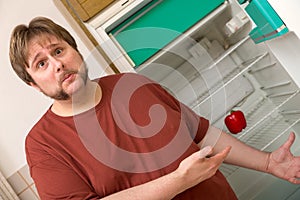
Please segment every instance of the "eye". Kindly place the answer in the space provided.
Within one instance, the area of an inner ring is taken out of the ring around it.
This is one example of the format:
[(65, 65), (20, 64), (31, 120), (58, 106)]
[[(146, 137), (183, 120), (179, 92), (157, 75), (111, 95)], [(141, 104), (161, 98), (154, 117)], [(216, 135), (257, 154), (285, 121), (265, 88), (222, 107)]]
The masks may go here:
[(42, 61), (38, 63), (37, 68), (43, 68), (45, 66), (45, 62), (43, 61)]
[(58, 55), (62, 53), (62, 49), (56, 49), (55, 51), (55, 55)]

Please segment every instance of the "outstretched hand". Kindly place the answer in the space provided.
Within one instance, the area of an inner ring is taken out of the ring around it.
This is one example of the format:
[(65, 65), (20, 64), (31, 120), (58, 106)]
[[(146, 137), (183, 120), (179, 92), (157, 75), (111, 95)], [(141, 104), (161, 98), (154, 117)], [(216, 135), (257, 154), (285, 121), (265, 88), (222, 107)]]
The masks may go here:
[(295, 134), (292, 132), (289, 137), (287, 141), (276, 150), (273, 152), (269, 154), (268, 164), (267, 165), (267, 172), (273, 175), (288, 181), (295, 184), (300, 184), (300, 156), (295, 157), (291, 152), (291, 147), (295, 140)]

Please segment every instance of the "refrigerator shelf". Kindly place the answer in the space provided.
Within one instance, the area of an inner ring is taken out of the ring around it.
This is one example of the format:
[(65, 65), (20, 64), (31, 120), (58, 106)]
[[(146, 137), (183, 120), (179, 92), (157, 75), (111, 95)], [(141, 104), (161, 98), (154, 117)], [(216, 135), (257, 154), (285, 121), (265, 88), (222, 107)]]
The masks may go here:
[[(258, 149), (267, 151), (271, 151), (277, 148), (276, 141), (283, 136), (288, 134), (292, 131), (295, 125), (300, 123), (300, 110), (280, 110), (280, 109), (299, 94), (299, 90), (292, 93), (282, 101), (280, 105), (275, 105), (269, 98), (263, 97), (259, 98), (246, 112), (245, 114), (247, 121), (247, 128), (241, 133), (235, 136), (237, 138), (247, 144), (253, 147)], [(223, 164), (220, 169), (225, 177), (229, 177), (241, 167), (234, 166), (227, 164)], [(290, 118), (285, 116), (290, 115)]]
[(209, 70), (215, 67), (223, 60), (229, 56), (234, 52), (242, 45), (250, 39), (250, 38), (251, 37), (247, 36), (240, 41), (230, 47), (214, 61), (212, 62), (210, 66), (205, 69), (204, 68), (201, 72), (200, 70), (200, 74), (207, 70)]
[(218, 82), (206, 91), (205, 92), (200, 94), (196, 100), (190, 105), (192, 109), (195, 109), (200, 106), (205, 102), (207, 101), (214, 95), (222, 90), (231, 83), (244, 73), (248, 71), (249, 71), (249, 69), (260, 61), (269, 54), (266, 51), (265, 53), (259, 56), (250, 59), (241, 64), (239, 67), (235, 68), (223, 77), (223, 79)]
[[(238, 136), (239, 139), (244, 141), (246, 140), (242, 138), (247, 138), (249, 133), (255, 135), (255, 129), (259, 129), (261, 127), (265, 127), (264, 123), (268, 123), (269, 120), (274, 122), (273, 118), (280, 118), (285, 114), (281, 111), (282, 107), (290, 103), (288, 102), (293, 99), (299, 93), (299, 89), (297, 92), (291, 93), (291, 95), (284, 99), (281, 103), (277, 105), (269, 99), (267, 98), (263, 98), (259, 101), (246, 113), (246, 117), (248, 122), (248, 127), (243, 133)], [(274, 127), (271, 128), (274, 129)]]

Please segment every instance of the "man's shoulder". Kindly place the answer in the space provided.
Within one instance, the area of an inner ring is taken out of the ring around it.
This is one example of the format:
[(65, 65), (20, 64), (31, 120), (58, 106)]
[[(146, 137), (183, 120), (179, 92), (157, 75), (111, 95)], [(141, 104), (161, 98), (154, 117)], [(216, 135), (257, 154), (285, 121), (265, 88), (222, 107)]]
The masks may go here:
[(43, 132), (41, 131), (47, 129), (47, 127), (51, 126), (53, 127), (53, 124), (51, 118), (52, 120), (50, 109), (50, 107), (35, 123), (29, 131), (27, 135), (27, 137), (31, 136), (35, 136), (40, 134), (40, 132)]

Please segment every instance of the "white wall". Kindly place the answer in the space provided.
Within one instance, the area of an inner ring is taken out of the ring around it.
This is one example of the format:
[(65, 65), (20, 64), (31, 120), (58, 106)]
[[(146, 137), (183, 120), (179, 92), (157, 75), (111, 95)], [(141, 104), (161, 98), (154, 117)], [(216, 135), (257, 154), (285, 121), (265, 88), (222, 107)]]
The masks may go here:
[[(94, 68), (90, 69), (92, 77), (103, 75), (103, 70), (96, 62), (93, 55), (91, 57), (92, 51), (91, 44), (86, 43), (87, 39), (81, 33), (77, 34), (76, 24), (69, 25), (70, 20), (65, 18), (52, 0), (0, 0), (0, 22), (1, 26), (0, 43), (0, 58), (1, 62), (0, 71), (0, 92), (1, 96), (0, 103), (0, 169), (7, 178), (13, 173), (26, 164), (24, 148), (24, 140), (27, 133), (32, 126), (50, 105), (51, 101), (22, 82), (15, 74), (11, 68), (8, 55), (10, 34), (13, 28), (17, 25), (23, 23), (27, 24), (33, 17), (40, 16), (45, 16), (52, 19), (69, 30), (76, 40), (83, 55)], [(100, 64), (104, 65), (104, 59), (98, 56)]]
[(286, 24), (289, 29), (290, 30), (295, 32), (300, 39), (300, 26), (299, 22), (300, 16), (300, 9), (299, 11), (300, 5), (300, 1), (298, 0), (268, 0), (268, 1), (276, 11), (282, 19)]

